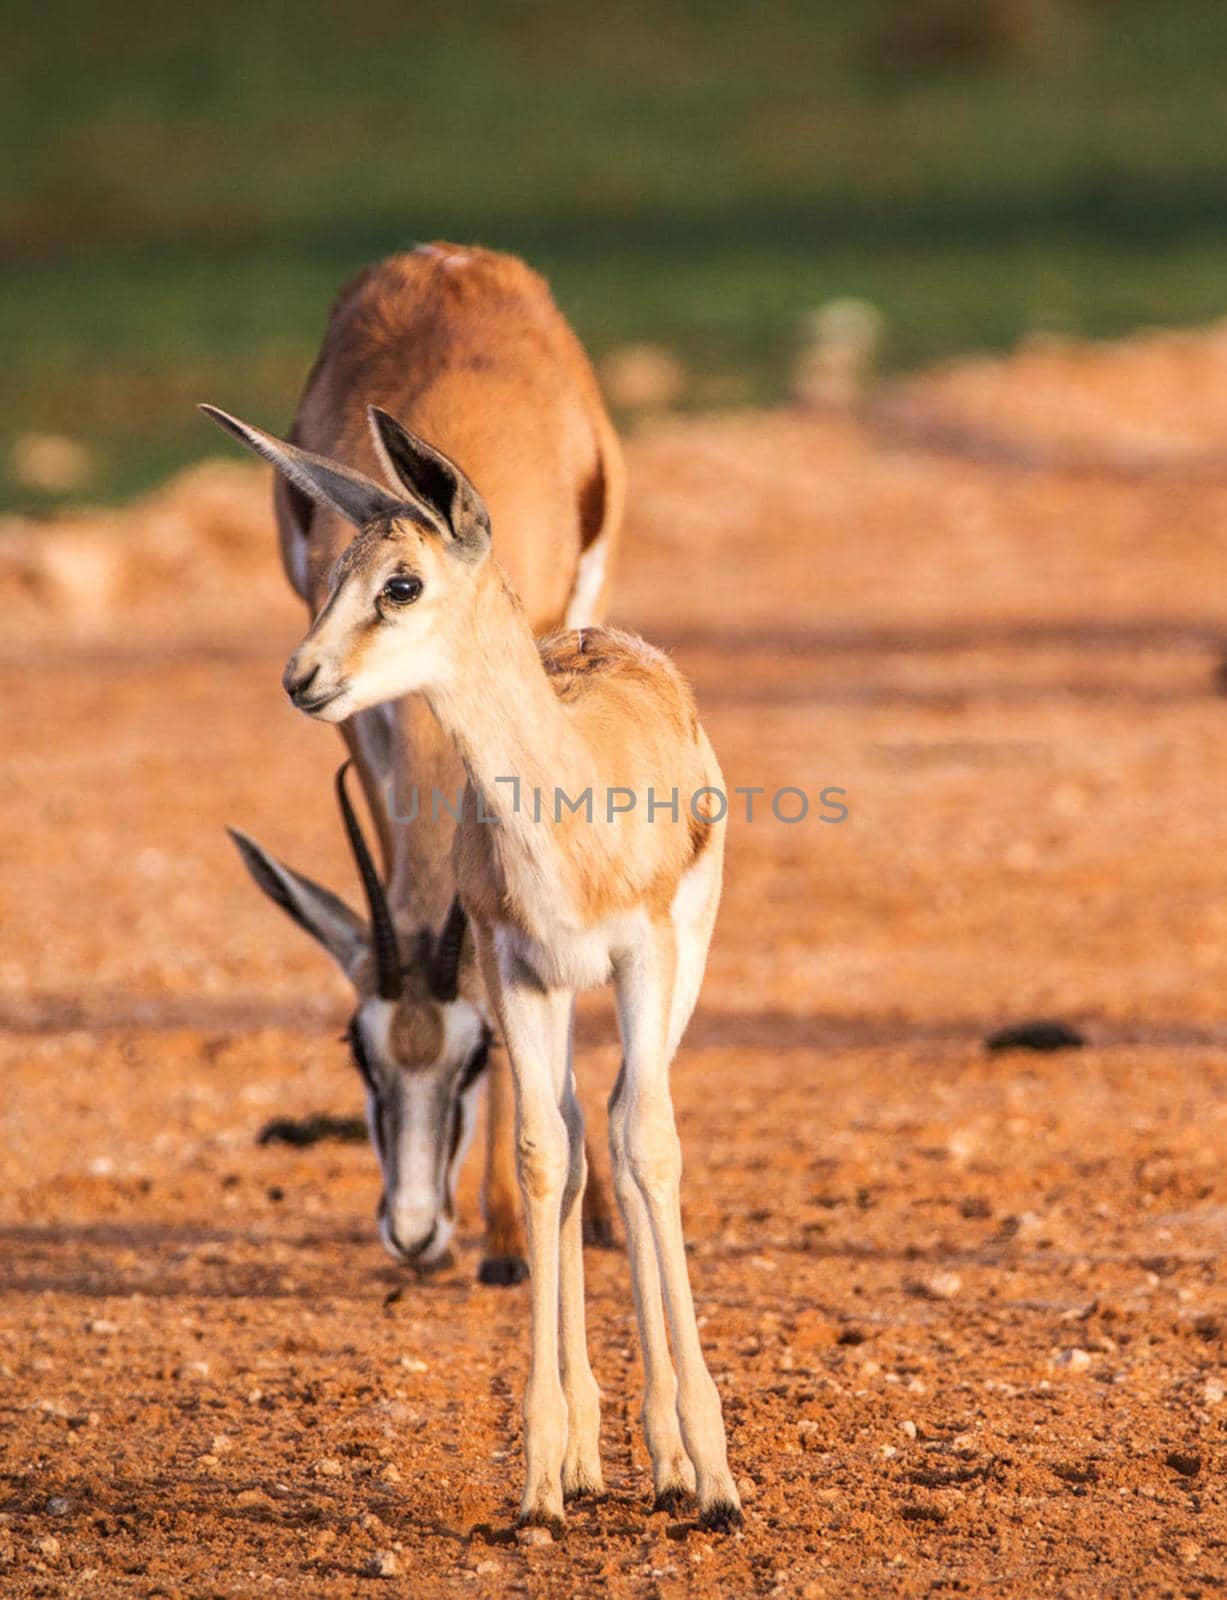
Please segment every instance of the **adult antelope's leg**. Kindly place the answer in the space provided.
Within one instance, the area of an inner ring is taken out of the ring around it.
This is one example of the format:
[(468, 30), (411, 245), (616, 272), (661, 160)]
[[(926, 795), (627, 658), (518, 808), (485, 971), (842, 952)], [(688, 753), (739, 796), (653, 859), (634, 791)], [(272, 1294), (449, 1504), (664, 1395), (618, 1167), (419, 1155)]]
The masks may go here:
[(515, 1090), (517, 1167), (526, 1216), (532, 1307), (532, 1354), (524, 1407), (526, 1478), (519, 1521), (559, 1528), (563, 1517), (562, 1469), (567, 1440), (567, 1412), (560, 1374), (559, 1326), (560, 1282), (560, 1218), (569, 1165), (567, 1129), (558, 1102), (554, 1056), (560, 996), (544, 990), (500, 958), (487, 930), (477, 929), (478, 954), (488, 994), (497, 1012), (510, 1059)]
[[(741, 1521), (740, 1500), (729, 1469), (719, 1395), (702, 1356), (686, 1263), (680, 1205), (681, 1155), (668, 1083), (670, 1018), (678, 953), (673, 922), (661, 920), (621, 958), (614, 969), (619, 1017), (624, 1044), (623, 1127), (629, 1169), (646, 1206), (657, 1258), (678, 1378), (677, 1410), (684, 1447), (695, 1468), (701, 1524), (723, 1528)], [(685, 951), (685, 966), (692, 965), (692, 951)]]
[(641, 1418), (652, 1467), (656, 1509), (673, 1512), (694, 1487), (694, 1470), (684, 1448), (677, 1413), (677, 1383), (669, 1351), (656, 1252), (646, 1205), (630, 1168), (625, 1139), (626, 1071), (624, 1062), (609, 1102), (609, 1135), (615, 1192), (626, 1232), (645, 1381)]
[(524, 1238), (520, 1218), (515, 1151), (515, 1102), (511, 1067), (504, 1051), (493, 1051), (487, 1085), (487, 1143), (483, 1198), (486, 1232), (483, 1257), (479, 1270), (479, 1280), (485, 1284), (506, 1285), (521, 1282), (527, 1275)]
[(567, 1407), (568, 1430), (562, 1477), (564, 1500), (604, 1491), (599, 1452), (600, 1392), (590, 1366), (586, 1336), (583, 1259), (583, 1200), (588, 1173), (583, 1113), (576, 1095), (571, 1054), (572, 996), (555, 1011), (554, 1062), (556, 1090), (568, 1138), (568, 1167), (561, 1208), (560, 1243), (560, 1300), (561, 1378)]
[(597, 1248), (612, 1249), (615, 1244), (612, 1216), (607, 1191), (594, 1162), (591, 1147), (585, 1142), (587, 1176), (583, 1192), (582, 1209), (583, 1239), (585, 1244)]

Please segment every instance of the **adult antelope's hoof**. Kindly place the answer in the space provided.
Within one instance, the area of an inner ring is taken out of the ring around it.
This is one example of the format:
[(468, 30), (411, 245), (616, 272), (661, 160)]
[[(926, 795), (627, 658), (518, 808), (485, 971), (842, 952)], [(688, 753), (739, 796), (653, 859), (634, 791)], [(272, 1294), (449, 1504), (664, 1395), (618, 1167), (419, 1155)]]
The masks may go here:
[(721, 1500), (715, 1502), (700, 1512), (697, 1525), (704, 1530), (716, 1532), (727, 1532), (742, 1526), (744, 1519), (740, 1507), (731, 1501)]
[(652, 1515), (661, 1514), (676, 1517), (687, 1505), (691, 1497), (689, 1491), (682, 1485), (674, 1485), (660, 1491), (655, 1498), (652, 1509)]
[(478, 1281), (485, 1285), (503, 1287), (515, 1285), (526, 1280), (529, 1275), (528, 1265), (523, 1258), (516, 1256), (496, 1256), (483, 1259), (478, 1270)]

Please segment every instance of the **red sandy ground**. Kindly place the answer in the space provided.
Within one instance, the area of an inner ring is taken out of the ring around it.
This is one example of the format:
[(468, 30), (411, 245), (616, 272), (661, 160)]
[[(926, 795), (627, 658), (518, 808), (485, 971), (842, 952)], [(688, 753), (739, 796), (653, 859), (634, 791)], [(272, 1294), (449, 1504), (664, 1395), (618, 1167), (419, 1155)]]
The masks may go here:
[[(255, 1147), (271, 1115), (359, 1109), (359, 1084), (336, 1037), (348, 996), (323, 957), (253, 891), (221, 831), (228, 820), (353, 896), (328, 786), (340, 746), (283, 702), (278, 670), (302, 625), (274, 559), (263, 477), (237, 462), (210, 466), (130, 511), (9, 539), (0, 680), (5, 769), (0, 836), (0, 1052), (0, 1591), (7, 1595), (579, 1596), (1210, 1594), (1226, 1580), (1227, 1182), (1227, 708), (1215, 678), (1227, 626), (1227, 341), (1218, 333), (969, 364), (914, 381), (859, 419), (778, 414), (658, 424), (631, 443), (632, 511), (616, 615), (672, 648), (692, 677), (730, 784), (847, 789), (847, 823), (736, 821), (706, 995), (675, 1070), (696, 1295), (748, 1508), (744, 1532), (720, 1538), (650, 1515), (628, 1271), (621, 1253), (589, 1253), (591, 1342), (604, 1397), (608, 1499), (574, 1509), (560, 1545), (514, 1543), (527, 1292), (476, 1286), (476, 1168), (467, 1173), (457, 1265), (421, 1284), (388, 1263), (374, 1237), (375, 1165), (365, 1146)], [(1066, 1017), (1089, 1039), (1080, 1053), (987, 1055), (985, 1032), (1035, 1015)], [(583, 1016), (581, 1076), (596, 1125), (617, 1052), (603, 1001)], [(364, 1575), (377, 1551), (392, 1552), (400, 1577)]]

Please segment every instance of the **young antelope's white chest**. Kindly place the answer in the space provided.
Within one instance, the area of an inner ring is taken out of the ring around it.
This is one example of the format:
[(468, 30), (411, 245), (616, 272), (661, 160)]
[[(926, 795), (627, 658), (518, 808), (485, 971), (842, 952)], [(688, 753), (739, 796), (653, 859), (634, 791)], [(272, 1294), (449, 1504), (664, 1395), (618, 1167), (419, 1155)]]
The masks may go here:
[(495, 942), (503, 972), (525, 971), (545, 987), (584, 991), (604, 986), (610, 979), (615, 957), (641, 937), (646, 914), (638, 908), (585, 928), (561, 918), (551, 918), (545, 926), (538, 922), (532, 934), (510, 924), (500, 924), (495, 931)]

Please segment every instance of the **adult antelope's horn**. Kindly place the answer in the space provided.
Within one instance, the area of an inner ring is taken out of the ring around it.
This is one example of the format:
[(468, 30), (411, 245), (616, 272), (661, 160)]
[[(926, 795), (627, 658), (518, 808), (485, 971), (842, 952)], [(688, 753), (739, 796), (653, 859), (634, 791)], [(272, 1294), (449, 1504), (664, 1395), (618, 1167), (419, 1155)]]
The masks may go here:
[(377, 969), (377, 992), (382, 999), (392, 1001), (399, 999), (403, 991), (403, 979), (396, 933), (382, 883), (362, 833), (360, 825), (346, 790), (345, 778), (351, 764), (348, 760), (339, 769), (336, 776), (336, 792), (346, 831), (363, 884), (368, 904), (372, 943)]
[(452, 903), (432, 955), (430, 973), (431, 991), (440, 1001), (453, 1001), (457, 998), (459, 970), (468, 920), (458, 897)]

